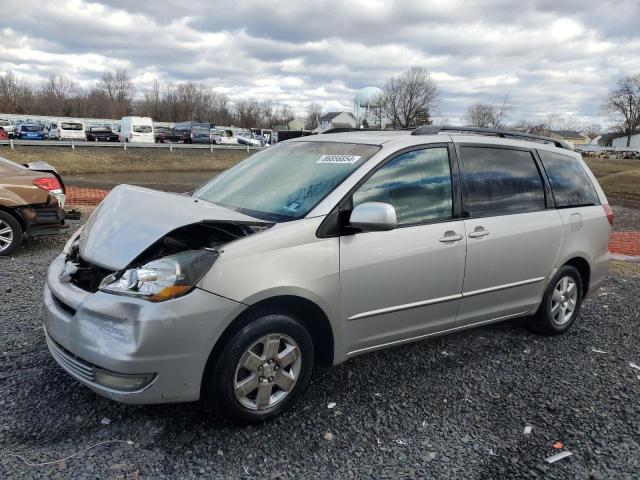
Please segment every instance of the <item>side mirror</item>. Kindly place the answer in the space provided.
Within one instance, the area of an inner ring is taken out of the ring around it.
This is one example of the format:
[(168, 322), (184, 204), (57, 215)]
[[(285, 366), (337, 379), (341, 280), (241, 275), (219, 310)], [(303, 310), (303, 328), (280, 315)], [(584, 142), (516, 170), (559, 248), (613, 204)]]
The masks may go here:
[(387, 231), (395, 229), (397, 225), (397, 219), (395, 210), (393, 206), (387, 203), (377, 202), (365, 202), (355, 207), (351, 213), (349, 223), (351, 227), (360, 229), (365, 232), (370, 231)]

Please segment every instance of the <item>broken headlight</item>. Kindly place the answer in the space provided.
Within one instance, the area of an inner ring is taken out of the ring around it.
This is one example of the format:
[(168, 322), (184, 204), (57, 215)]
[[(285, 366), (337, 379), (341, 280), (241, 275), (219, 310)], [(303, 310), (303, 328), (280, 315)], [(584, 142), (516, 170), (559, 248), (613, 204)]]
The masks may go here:
[(163, 301), (181, 296), (191, 291), (211, 267), (219, 253), (215, 251), (205, 249), (203, 250), (189, 250), (151, 261), (138, 268), (133, 268), (107, 276), (100, 284), (100, 290), (109, 293), (133, 296), (156, 302)]

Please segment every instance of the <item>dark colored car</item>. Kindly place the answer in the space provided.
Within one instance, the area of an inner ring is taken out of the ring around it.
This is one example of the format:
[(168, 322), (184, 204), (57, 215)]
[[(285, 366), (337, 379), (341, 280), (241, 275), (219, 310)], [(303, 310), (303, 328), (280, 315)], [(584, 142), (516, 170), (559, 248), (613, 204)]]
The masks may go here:
[(307, 130), (281, 130), (276, 132), (275, 137), (275, 142), (280, 142), (288, 140), (295, 138), (312, 135), (312, 132)]
[(174, 135), (181, 135), (185, 143), (204, 143), (208, 144), (211, 143), (210, 123), (205, 123), (188, 121), (188, 122), (175, 123), (173, 130)]
[(184, 136), (180, 134), (175, 134), (171, 128), (167, 127), (158, 126), (154, 127), (155, 135), (155, 143), (179, 143), (184, 142)]
[(18, 249), (24, 236), (37, 236), (57, 233), (60, 229), (67, 228), (64, 220), (65, 216), (63, 208), (66, 197), (64, 183), (54, 167), (43, 162), (37, 162), (21, 165), (4, 158), (0, 157), (0, 256), (10, 255)]
[(43, 128), (38, 125), (32, 124), (24, 124), (16, 126), (14, 133), (14, 138), (25, 140), (44, 140), (45, 136), (43, 130)]
[(89, 141), (114, 142), (118, 142), (119, 138), (118, 134), (112, 131), (111, 127), (107, 126), (93, 126), (87, 128), (86, 133), (86, 140)]

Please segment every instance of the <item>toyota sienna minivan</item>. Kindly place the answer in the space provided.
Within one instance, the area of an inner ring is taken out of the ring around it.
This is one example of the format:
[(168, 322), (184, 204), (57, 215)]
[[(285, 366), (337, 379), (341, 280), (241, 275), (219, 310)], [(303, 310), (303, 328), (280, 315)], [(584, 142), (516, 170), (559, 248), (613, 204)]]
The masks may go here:
[(330, 133), (290, 140), (258, 152), (186, 196), (125, 185), (114, 188), (50, 266), (44, 292), (46, 340), (52, 355), (64, 370), (97, 393), (122, 402), (138, 404), (203, 400), (221, 415), (243, 423), (270, 419), (292, 405), (307, 385), (314, 365), (335, 365), (357, 355), (418, 340), (517, 317), (526, 317), (536, 330), (545, 334), (563, 334), (577, 319), (583, 299), (599, 288), (609, 268), (608, 240), (613, 216), (602, 189), (579, 155), (561, 141), (509, 131), (426, 126), (410, 131)]

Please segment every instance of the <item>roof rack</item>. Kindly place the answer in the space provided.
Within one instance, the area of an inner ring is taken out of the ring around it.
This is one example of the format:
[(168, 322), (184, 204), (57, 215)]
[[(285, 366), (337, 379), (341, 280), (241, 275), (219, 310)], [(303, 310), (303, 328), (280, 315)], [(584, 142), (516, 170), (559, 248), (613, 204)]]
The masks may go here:
[(569, 144), (561, 140), (549, 137), (521, 132), (508, 130), (490, 128), (474, 127), (451, 126), (445, 125), (441, 126), (429, 125), (419, 127), (412, 131), (411, 135), (428, 135), (437, 134), (442, 132), (459, 133), (469, 133), (482, 135), (497, 136), (503, 138), (509, 138), (529, 140), (552, 144), (559, 148), (573, 150)]
[(352, 132), (357, 132), (378, 131), (388, 131), (388, 130), (377, 128), (364, 128), (344, 127), (334, 127), (318, 133), (325, 134), (337, 133)]

